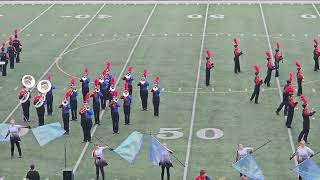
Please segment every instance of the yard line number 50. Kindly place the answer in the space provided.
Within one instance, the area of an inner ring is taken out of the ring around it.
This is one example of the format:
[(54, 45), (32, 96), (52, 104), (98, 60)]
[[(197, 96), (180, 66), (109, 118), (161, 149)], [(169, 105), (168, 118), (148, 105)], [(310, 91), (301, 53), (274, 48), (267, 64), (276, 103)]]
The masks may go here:
[[(223, 135), (223, 131), (219, 129), (215, 128), (204, 128), (199, 130), (198, 130), (196, 134), (198, 138), (206, 140), (213, 140), (221, 138)], [(157, 135), (158, 138), (163, 139), (169, 140), (182, 138), (184, 134), (180, 130), (183, 128), (160, 128), (160, 130), (158, 134)]]

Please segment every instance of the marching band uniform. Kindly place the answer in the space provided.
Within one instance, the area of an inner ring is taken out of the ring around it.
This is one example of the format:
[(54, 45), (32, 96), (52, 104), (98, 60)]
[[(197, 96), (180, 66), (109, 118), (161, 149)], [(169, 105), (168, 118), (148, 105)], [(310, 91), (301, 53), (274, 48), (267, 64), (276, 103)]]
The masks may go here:
[(125, 80), (126, 83), (128, 83), (128, 91), (130, 96), (132, 96), (132, 89), (133, 89), (132, 85), (133, 79), (134, 81), (132, 74), (132, 67), (130, 67), (132, 66), (128, 67), (126, 76), (125, 76), (121, 79)]
[(114, 96), (115, 89), (116, 91), (115, 83), (115, 79), (113, 76), (111, 80), (110, 79), (110, 84), (108, 89), (109, 95), (109, 105), (112, 101)]
[(286, 125), (287, 128), (291, 128), (292, 118), (293, 120), (294, 112), (295, 108), (298, 103), (299, 102), (295, 102), (294, 99), (293, 94), (290, 94), (288, 102), (288, 114), (287, 118)]
[(85, 101), (86, 94), (89, 93), (89, 88), (90, 78), (88, 76), (88, 70), (87, 66), (84, 70), (84, 74), (80, 81), (82, 84), (82, 89), (83, 101)]
[[(46, 99), (47, 107), (47, 111), (48, 115), (52, 115), (53, 109), (52, 107), (53, 103), (53, 91), (55, 88), (54, 84), (53, 86), (52, 84), (51, 87), (50, 91), (46, 93)], [(48, 75), (48, 79), (51, 83), (52, 78), (50, 74)]]
[(94, 159), (94, 163), (96, 167), (96, 180), (99, 180), (99, 170), (101, 171), (102, 179), (103, 180), (105, 179), (104, 167), (108, 165), (108, 164), (104, 158), (103, 155), (103, 150), (106, 149), (110, 149), (108, 150), (113, 151), (113, 149), (107, 146), (101, 146), (97, 144), (95, 148), (92, 153), (92, 158)]
[[(45, 107), (46, 102), (43, 102), (43, 103), (40, 107), (36, 108), (37, 113), (38, 117), (38, 122), (39, 126), (43, 126), (44, 124)], [(33, 102), (35, 106), (39, 101), (42, 101), (42, 96), (43, 95), (39, 94), (38, 95), (34, 97), (34, 102)]]
[[(24, 121), (29, 121), (29, 114), (30, 102), (30, 98), (32, 96), (29, 96), (29, 98), (25, 101), (27, 102), (21, 103), (23, 112), (23, 117)], [(28, 90), (24, 87), (22, 87), (20, 91), (18, 96), (19, 98), (20, 99), (21, 99), (26, 95)]]
[(306, 98), (303, 95), (300, 97), (303, 102), (303, 109), (302, 113), (303, 119), (303, 129), (300, 133), (298, 138), (298, 142), (300, 142), (303, 136), (304, 141), (308, 144), (308, 135), (310, 128), (310, 116), (312, 116), (316, 113), (315, 111), (311, 112), (310, 113), (307, 107), (308, 102)]
[(151, 91), (153, 94), (153, 98), (152, 100), (154, 108), (154, 116), (159, 116), (159, 112), (160, 96), (160, 87), (158, 85), (160, 81), (160, 77), (158, 76), (156, 76), (155, 81), (154, 89), (153, 87)]
[(115, 80), (110, 71), (111, 63), (108, 62), (106, 65), (106, 69), (107, 73), (106, 78), (105, 80), (107, 84), (107, 88), (106, 101), (109, 100), (109, 104), (112, 100), (111, 93), (112, 95), (112, 92), (116, 89), (114, 89), (110, 87), (114, 87), (115, 81)]
[(125, 90), (123, 94), (120, 98), (121, 99), (123, 99), (123, 108), (125, 119), (125, 125), (129, 125), (130, 123), (130, 114), (131, 106), (132, 98), (130, 94), (129, 93), (128, 83), (126, 81), (125, 86)]
[(70, 99), (71, 111), (72, 119), (70, 120), (77, 120), (77, 98), (78, 94), (77, 90), (75, 86), (75, 80), (73, 79), (71, 79), (71, 89), (69, 90), (70, 92)]
[(267, 76), (265, 78), (264, 83), (267, 84), (267, 87), (270, 87), (270, 83), (272, 74), (272, 70), (274, 70), (274, 66), (272, 64), (271, 60), (271, 56), (270, 51), (266, 51), (267, 59)]
[(62, 115), (64, 126), (64, 130), (66, 131), (65, 134), (69, 134), (69, 126), (70, 110), (70, 104), (68, 100), (69, 97), (70, 99), (70, 91), (67, 91), (66, 96), (65, 94), (65, 99), (59, 107), (59, 109), (60, 107), (62, 111)]
[(5, 64), (2, 65), (2, 76), (6, 76), (7, 74), (7, 68), (8, 60), (9, 58), (7, 53), (3, 51), (5, 51), (5, 43), (2, 43), (2, 46), (0, 56), (0, 61), (4, 62)]
[(166, 168), (167, 172), (167, 180), (170, 180), (170, 168), (173, 167), (170, 157), (170, 154), (174, 153), (173, 152), (173, 151), (167, 148), (166, 145), (167, 144), (163, 144), (164, 149), (161, 150), (160, 155), (160, 160), (159, 165), (161, 168), (161, 180), (164, 180), (164, 172)]
[(314, 39), (314, 45), (313, 58), (315, 63), (314, 67), (314, 71), (318, 71), (319, 69), (319, 59), (320, 53), (318, 47), (318, 40), (316, 39)]
[(147, 69), (144, 69), (143, 74), (141, 80), (138, 84), (139, 87), (140, 85), (140, 96), (142, 104), (142, 110), (145, 111), (147, 110), (148, 92), (148, 88), (149, 84), (147, 80), (146, 81)]
[(100, 93), (101, 92), (103, 96), (100, 98), (101, 102), (101, 109), (105, 109), (106, 107), (106, 102), (108, 98), (108, 89), (107, 89), (109, 82), (110, 81), (106, 79), (108, 78), (107, 70), (104, 69), (102, 72), (102, 75), (99, 80), (100, 89)]
[(14, 69), (14, 62), (16, 54), (16, 50), (14, 46), (12, 45), (13, 41), (12, 43), (12, 38), (10, 35), (9, 41), (9, 45), (11, 45), (7, 48), (7, 52), (9, 56), (10, 64), (10, 69)]
[(211, 53), (209, 49), (206, 49), (206, 55), (207, 53), (206, 58), (207, 62), (206, 63), (206, 86), (209, 86), (210, 82), (210, 72), (211, 70), (214, 66), (212, 62), (210, 61), (211, 55)]
[[(236, 162), (238, 161), (249, 154), (251, 154), (253, 152), (253, 148), (249, 147), (245, 147), (241, 144), (238, 144), (238, 148), (236, 152)], [(244, 176), (246, 176), (241, 173), (240, 174), (240, 178)]]
[(280, 52), (280, 45), (278, 41), (276, 45), (277, 47), (275, 51), (274, 60), (275, 58), (275, 68), (276, 70), (275, 77), (279, 77), (279, 64), (282, 59), (283, 61), (283, 58)]
[[(305, 141), (301, 141), (300, 144), (300, 145), (296, 150), (294, 154), (291, 154), (293, 155), (289, 158), (290, 160), (295, 156), (297, 156), (298, 164), (302, 163), (303, 161), (312, 157), (313, 157), (314, 153), (309, 147), (305, 146)], [(303, 177), (299, 176), (299, 180), (302, 180), (302, 178)]]
[(290, 83), (292, 83), (293, 75), (291, 72), (289, 75), (289, 79), (283, 89), (282, 100), (281, 104), (279, 106), (276, 111), (276, 114), (279, 115), (279, 113), (283, 107), (284, 105), (284, 116), (287, 116), (288, 108), (289, 95), (290, 93), (293, 94), (294, 92), (294, 88), (291, 86), (294, 86)]
[(81, 124), (83, 132), (84, 137), (83, 142), (91, 142), (91, 136), (90, 132), (92, 127), (92, 117), (93, 113), (92, 109), (88, 106), (88, 103), (90, 99), (90, 95), (88, 94), (87, 93), (86, 100), (84, 101), (84, 105), (81, 107), (80, 108), (79, 113), (81, 117)]
[(13, 47), (15, 47), (16, 51), (16, 63), (20, 63), (20, 54), (22, 50), (22, 44), (20, 40), (18, 40), (18, 31), (16, 28), (14, 31), (15, 38), (12, 43)]
[(113, 100), (109, 106), (111, 110), (112, 121), (113, 127), (113, 132), (114, 134), (118, 134), (119, 128), (119, 111), (120, 103), (118, 101), (118, 92), (116, 89), (113, 94), (114, 97)]
[(10, 135), (11, 152), (11, 158), (13, 158), (14, 154), (14, 145), (15, 143), (18, 149), (19, 154), (19, 158), (21, 158), (22, 154), (20, 144), (21, 138), (19, 136), (19, 132), (21, 128), (29, 128), (29, 129), (32, 127), (28, 126), (16, 125), (13, 119), (12, 121), (11, 119), (10, 123), (10, 127), (9, 125), (8, 131), (5, 137), (6, 138)]
[(238, 73), (238, 72), (240, 73), (241, 72), (240, 67), (240, 63), (239, 58), (243, 53), (242, 51), (240, 52), (239, 53), (238, 42), (237, 38), (235, 38), (233, 39), (234, 49), (234, 73)]
[(258, 104), (258, 100), (260, 91), (260, 87), (262, 83), (263, 84), (262, 80), (261, 80), (259, 75), (260, 71), (260, 70), (259, 66), (255, 65), (254, 64), (255, 74), (256, 76), (255, 77), (254, 84), (255, 82), (254, 90), (250, 99), (250, 101), (254, 100), (252, 99), (255, 98), (255, 104)]
[(298, 89), (297, 96), (299, 96), (303, 94), (302, 91), (302, 82), (304, 77), (303, 76), (301, 72), (301, 66), (299, 62), (296, 62), (297, 70), (297, 79)]
[(101, 125), (100, 124), (100, 100), (103, 96), (98, 87), (99, 83), (99, 80), (97, 79), (96, 78), (94, 82), (95, 92), (94, 92), (89, 96), (93, 98), (93, 108), (95, 120), (95, 124)]

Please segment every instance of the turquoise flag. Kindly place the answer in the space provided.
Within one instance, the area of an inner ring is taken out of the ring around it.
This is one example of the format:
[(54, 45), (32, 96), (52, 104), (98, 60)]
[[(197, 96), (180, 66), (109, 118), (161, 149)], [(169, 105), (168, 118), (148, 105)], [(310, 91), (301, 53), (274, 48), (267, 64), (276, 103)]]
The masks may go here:
[(264, 180), (264, 176), (261, 170), (258, 166), (254, 158), (250, 155), (250, 154), (242, 158), (238, 161), (232, 165), (236, 170), (245, 175), (249, 178), (256, 180)]
[(159, 166), (161, 152), (166, 151), (167, 151), (165, 147), (153, 136), (151, 134), (151, 137), (149, 141), (150, 141), (150, 147), (149, 162), (152, 164), (150, 165)]
[(32, 131), (35, 137), (40, 145), (41, 146), (45, 145), (55, 139), (61, 136), (65, 133), (65, 130), (62, 128), (60, 123), (58, 122), (54, 123), (53, 123), (42, 126), (36, 127), (38, 128), (33, 128)]
[(8, 131), (8, 129), (9, 125), (7, 124), (1, 123), (0, 126), (0, 142), (7, 141), (11, 140), (9, 139), (9, 135), (6, 139), (5, 137)]
[(306, 160), (294, 167), (293, 170), (299, 174), (303, 179), (304, 180), (320, 180), (320, 169), (316, 163), (311, 159), (306, 159)]
[(124, 159), (128, 161), (130, 164), (133, 163), (133, 162), (141, 147), (143, 143), (143, 134), (142, 134), (139, 132), (135, 131), (125, 139), (114, 151)]

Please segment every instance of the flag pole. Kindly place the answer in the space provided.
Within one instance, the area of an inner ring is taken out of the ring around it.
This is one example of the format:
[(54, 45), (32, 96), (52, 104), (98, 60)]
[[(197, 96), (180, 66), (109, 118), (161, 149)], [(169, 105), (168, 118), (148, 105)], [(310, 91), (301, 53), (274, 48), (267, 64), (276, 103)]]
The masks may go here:
[(253, 153), (266, 145), (272, 141), (268, 139), (268, 141), (262, 145), (252, 151), (252, 153)]

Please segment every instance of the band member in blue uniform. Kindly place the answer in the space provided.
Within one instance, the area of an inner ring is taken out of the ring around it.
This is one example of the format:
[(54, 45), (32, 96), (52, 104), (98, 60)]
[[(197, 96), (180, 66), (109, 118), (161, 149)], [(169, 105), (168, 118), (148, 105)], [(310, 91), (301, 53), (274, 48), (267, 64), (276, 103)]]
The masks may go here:
[(13, 41), (11, 35), (9, 38), (9, 45), (7, 49), (7, 51), (9, 58), (10, 65), (10, 69), (14, 69), (14, 63), (16, 62), (14, 62), (16, 54), (16, 50), (14, 46), (13, 45)]
[(70, 87), (70, 98), (71, 114), (72, 118), (71, 119), (72, 121), (77, 120), (77, 103), (78, 105), (77, 101), (78, 93), (77, 89), (75, 85), (76, 82), (75, 79), (71, 79), (70, 84), (71, 82)]
[(113, 94), (113, 99), (109, 106), (111, 110), (112, 121), (113, 127), (113, 134), (118, 134), (119, 130), (119, 111), (120, 103), (118, 101), (118, 92), (116, 89)]
[(103, 96), (100, 99), (101, 105), (101, 109), (105, 109), (106, 107), (106, 102), (108, 99), (108, 87), (109, 81), (107, 81), (108, 75), (107, 69), (106, 71), (105, 68), (102, 72), (102, 74), (99, 80), (100, 89), (100, 93), (101, 92)]
[(71, 109), (69, 101), (70, 97), (70, 91), (67, 91), (65, 95), (65, 97), (63, 101), (59, 106), (60, 109), (61, 107), (62, 113), (62, 117), (64, 125), (65, 134), (69, 134), (69, 125), (70, 109)]
[(154, 86), (151, 91), (153, 94), (153, 99), (152, 99), (154, 110), (154, 116), (159, 116), (159, 112), (160, 98), (160, 88), (159, 86), (160, 78), (161, 77), (157, 76), (155, 77)]
[(7, 76), (7, 69), (8, 59), (9, 59), (8, 55), (5, 51), (5, 45), (7, 44), (3, 43), (2, 42), (2, 46), (0, 56), (0, 61), (4, 63), (5, 64), (1, 65), (2, 69), (1, 67), (2, 71), (2, 76)]
[(113, 78), (110, 80), (109, 90), (108, 88), (109, 96), (109, 104), (112, 102), (114, 95), (115, 90), (116, 92), (115, 81), (115, 77), (111, 77)]
[(89, 96), (93, 98), (93, 108), (95, 120), (95, 124), (101, 125), (100, 124), (100, 100), (103, 96), (101, 92), (100, 93), (99, 85), (99, 81), (100, 80), (96, 79), (94, 81), (94, 85), (95, 91)]
[(89, 93), (89, 88), (90, 78), (88, 76), (88, 69), (86, 66), (84, 70), (84, 74), (83, 76), (80, 80), (80, 81), (82, 84), (82, 89), (83, 101), (85, 101), (86, 94)]
[(46, 92), (46, 97), (47, 111), (48, 115), (52, 115), (53, 111), (53, 91), (55, 88), (55, 87), (52, 83), (52, 77), (49, 73), (48, 75), (48, 79), (51, 83), (51, 88), (49, 92), (47, 94)]
[(16, 28), (14, 31), (14, 35), (15, 37), (12, 43), (13, 47), (14, 46), (16, 50), (16, 63), (20, 63), (20, 54), (22, 50), (22, 44), (20, 40), (18, 38), (18, 31)]
[(148, 90), (149, 84), (146, 78), (147, 74), (147, 70), (146, 67), (143, 71), (143, 72), (140, 82), (139, 81), (138, 86), (140, 86), (140, 97), (142, 104), (142, 109), (143, 111), (147, 111), (148, 94)]
[(132, 98), (130, 94), (129, 93), (128, 83), (126, 81), (125, 85), (124, 89), (125, 89), (122, 96), (121, 95), (120, 99), (123, 99), (123, 108), (125, 119), (125, 125), (129, 125), (130, 123), (130, 114), (131, 106)]
[(124, 79), (127, 84), (128, 82), (128, 87), (129, 95), (132, 96), (132, 88), (133, 90), (132, 84), (134, 79), (133, 78), (132, 72), (132, 68), (130, 65), (127, 70), (127, 74), (123, 77), (123, 81)]
[(88, 93), (85, 98), (85, 100), (83, 106), (79, 108), (79, 113), (81, 117), (81, 124), (83, 132), (84, 137), (83, 142), (91, 142), (91, 136), (90, 132), (93, 124), (92, 122), (92, 118), (93, 112), (89, 105), (90, 98), (90, 94)]

